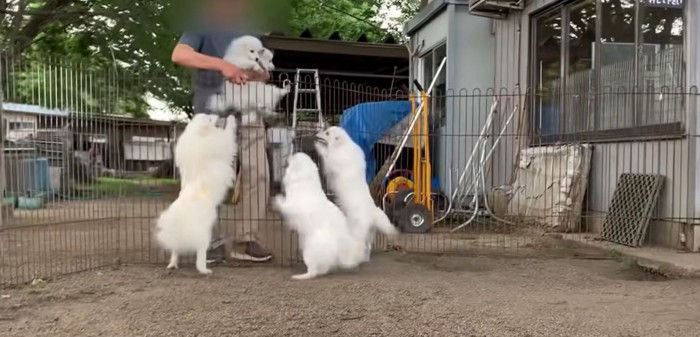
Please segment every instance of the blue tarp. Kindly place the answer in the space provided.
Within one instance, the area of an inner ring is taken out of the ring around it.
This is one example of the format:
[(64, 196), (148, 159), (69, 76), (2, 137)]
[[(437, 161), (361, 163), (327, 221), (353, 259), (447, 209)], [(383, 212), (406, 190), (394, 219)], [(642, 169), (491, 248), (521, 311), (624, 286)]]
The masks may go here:
[(366, 171), (366, 177), (368, 184), (374, 177), (377, 164), (374, 155), (374, 146), (387, 132), (404, 118), (411, 113), (411, 105), (410, 101), (386, 101), (380, 102), (361, 103), (345, 110), (341, 116), (340, 125), (350, 136), (364, 151), (367, 164)]

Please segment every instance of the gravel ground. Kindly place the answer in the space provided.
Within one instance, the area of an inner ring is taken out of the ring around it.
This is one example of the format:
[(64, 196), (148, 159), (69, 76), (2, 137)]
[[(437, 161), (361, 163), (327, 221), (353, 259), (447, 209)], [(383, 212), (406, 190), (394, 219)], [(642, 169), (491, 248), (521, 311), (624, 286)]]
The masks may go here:
[(601, 255), (593, 259), (480, 256), (464, 257), (385, 253), (377, 256), (360, 270), (309, 281), (292, 281), (290, 275), (304, 270), (302, 266), (291, 268), (241, 268), (215, 267), (212, 277), (200, 277), (190, 265), (169, 274), (162, 266), (126, 267), (116, 270), (93, 271), (64, 277), (47, 283), (39, 282), (22, 288), (2, 290), (0, 302), (0, 336), (51, 336), (55, 337), (96, 336), (390, 336), (657, 336), (694, 336), (700, 328), (700, 283), (695, 280), (671, 280), (644, 272)]

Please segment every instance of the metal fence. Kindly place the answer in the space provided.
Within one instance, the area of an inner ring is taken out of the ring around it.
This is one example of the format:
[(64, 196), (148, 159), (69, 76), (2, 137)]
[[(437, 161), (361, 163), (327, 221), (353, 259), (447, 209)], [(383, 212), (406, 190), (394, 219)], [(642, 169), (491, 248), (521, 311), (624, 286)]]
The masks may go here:
[[(394, 87), (378, 88), (344, 81), (321, 79), (322, 111), (328, 124), (341, 124), (339, 117), (345, 110), (366, 123), (342, 124), (366, 148), (369, 184), (377, 188), (377, 202), (404, 233), (397, 238), (378, 237), (375, 248), (438, 253), (498, 249), (533, 249), (542, 234), (554, 232), (575, 240), (593, 240), (601, 236), (612, 241), (633, 241), (640, 236), (644, 245), (678, 249), (695, 245), (689, 235), (695, 220), (694, 198), (696, 135), (694, 130), (698, 88), (607, 89), (600, 92), (557, 92), (557, 100), (546, 99), (554, 94), (515, 89), (483, 90), (448, 90), (445, 95), (429, 97), (427, 125), (414, 135), (404, 136), (412, 120), (410, 96)], [(3, 95), (2, 215), (0, 225), (0, 282), (8, 285), (118, 264), (166, 263), (166, 254), (154, 243), (151, 228), (159, 213), (177, 197), (180, 182), (172, 164), (174, 146), (185, 122), (160, 122), (128, 116), (144, 112), (141, 98), (168, 90), (182, 102), (188, 100), (189, 77), (184, 73), (175, 77), (127, 74), (108, 68), (83, 67), (56, 60), (4, 62), (2, 83)], [(259, 220), (258, 238), (275, 255), (272, 264), (286, 265), (299, 260), (295, 236), (283, 227), (282, 221), (264, 204), (235, 193), (221, 205), (217, 235), (225, 239), (240, 238), (252, 221)], [(263, 200), (278, 192), (283, 153), (274, 137), (275, 130), (288, 130), (294, 105), (291, 92), (278, 109), (285, 117), (267, 126), (270, 183), (263, 187)], [(589, 123), (585, 115), (613, 121), (617, 110), (661, 117), (639, 119), (649, 123), (613, 128), (611, 123)], [(410, 194), (425, 155), (433, 173), (427, 174), (432, 196), (419, 202)], [(316, 130), (314, 114), (300, 114), (295, 149), (314, 152), (305, 136)], [(636, 183), (638, 176), (631, 176), (632, 187), (616, 187), (626, 173), (660, 176), (661, 185)], [(177, 104), (160, 106), (163, 111), (187, 113), (187, 104)], [(278, 87), (295, 79), (287, 73), (276, 77)], [(588, 105), (586, 109), (572, 107), (583, 95)], [(314, 98), (303, 96), (298, 106), (307, 108)], [(418, 221), (417, 215), (433, 217), (425, 226)], [(387, 163), (395, 152), (397, 160), (389, 172)], [(243, 208), (256, 208), (257, 219), (244, 217), (255, 212)], [(300, 81), (309, 86), (314, 79), (306, 77)], [(427, 213), (416, 203), (433, 209)], [(395, 102), (386, 106), (368, 103)], [(395, 150), (405, 140), (406, 148)]]

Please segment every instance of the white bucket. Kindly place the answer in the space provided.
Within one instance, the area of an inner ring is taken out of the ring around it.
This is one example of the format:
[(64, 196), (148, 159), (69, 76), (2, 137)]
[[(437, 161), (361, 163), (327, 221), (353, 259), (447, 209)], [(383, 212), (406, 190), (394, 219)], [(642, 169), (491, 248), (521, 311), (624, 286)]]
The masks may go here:
[(274, 182), (281, 182), (282, 177), (284, 172), (285, 164), (288, 158), (292, 153), (293, 150), (294, 132), (291, 128), (283, 127), (272, 127), (267, 130), (267, 138), (271, 153), (271, 159), (272, 175), (271, 180)]

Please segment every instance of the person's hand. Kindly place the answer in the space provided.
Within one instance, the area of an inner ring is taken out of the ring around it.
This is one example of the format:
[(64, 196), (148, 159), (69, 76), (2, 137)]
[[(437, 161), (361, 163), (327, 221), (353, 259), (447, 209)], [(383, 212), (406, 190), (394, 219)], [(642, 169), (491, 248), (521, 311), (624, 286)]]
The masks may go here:
[(267, 71), (261, 71), (251, 70), (246, 72), (247, 77), (249, 80), (258, 81), (266, 81), (270, 79), (270, 73)]
[(245, 71), (238, 67), (226, 61), (223, 61), (220, 71), (226, 80), (232, 83), (239, 84), (245, 84), (248, 79), (248, 76)]

